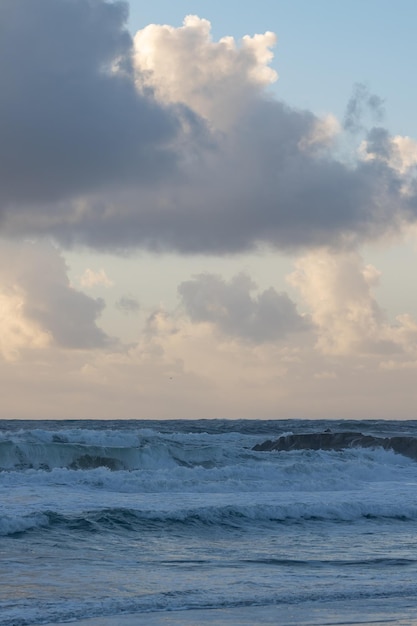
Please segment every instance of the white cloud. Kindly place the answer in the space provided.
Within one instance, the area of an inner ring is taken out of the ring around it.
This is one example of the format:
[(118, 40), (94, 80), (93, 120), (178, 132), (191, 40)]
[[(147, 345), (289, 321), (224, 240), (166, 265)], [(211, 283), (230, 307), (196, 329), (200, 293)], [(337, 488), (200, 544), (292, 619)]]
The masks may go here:
[(13, 284), (6, 284), (2, 281), (0, 288), (0, 355), (7, 360), (14, 360), (18, 359), (22, 350), (44, 348), (49, 345), (51, 338), (49, 334), (42, 329), (40, 325), (26, 316), (24, 310), (25, 297), (17, 285)]
[(139, 88), (150, 87), (154, 90), (158, 98), (165, 103), (183, 103), (218, 128), (226, 128), (236, 122), (240, 111), (257, 92), (277, 79), (277, 73), (268, 66), (273, 57), (271, 49), (276, 44), (276, 36), (271, 32), (243, 37), (239, 47), (233, 37), (225, 37), (216, 42), (212, 41), (210, 21), (189, 14), (184, 20), (182, 27), (176, 28), (166, 25), (151, 24), (136, 33), (134, 40), (135, 49), (134, 58)]
[(69, 348), (103, 348), (110, 340), (95, 323), (104, 306), (104, 302), (99, 299), (93, 299), (71, 287), (68, 277), (66, 264), (60, 252), (49, 243), (11, 243), (3, 241), (0, 254), (0, 286), (1, 312), (3, 320), (2, 349), (4, 355), (11, 356), (26, 347), (44, 347), (51, 344)]
[(339, 136), (342, 130), (341, 125), (335, 116), (331, 114), (328, 114), (322, 118), (318, 118), (315, 122), (309, 134), (302, 138), (299, 145), (301, 149), (327, 148), (332, 147), (337, 136)]
[(386, 149), (381, 150), (381, 145), (377, 146), (370, 140), (365, 140), (360, 144), (359, 153), (362, 159), (366, 161), (379, 161), (387, 164), (402, 175), (406, 174), (417, 165), (417, 142), (413, 139), (407, 136), (396, 135), (391, 137), (384, 135), (384, 148)]
[(98, 286), (102, 286), (108, 288), (114, 285), (113, 281), (108, 277), (103, 268), (97, 271), (92, 270), (88, 267), (84, 272), (80, 278), (80, 286), (87, 288), (92, 288)]
[(373, 290), (379, 279), (379, 273), (373, 266), (364, 264), (360, 254), (354, 251), (339, 254), (325, 250), (318, 250), (298, 260), (296, 264), (296, 270), (288, 278), (289, 282), (300, 290), (301, 294), (311, 310), (312, 319), (317, 328), (317, 347), (325, 354), (362, 356), (372, 354), (401, 353), (415, 343), (417, 338), (417, 326), (410, 316), (398, 316), (395, 324), (390, 324), (374, 297)]

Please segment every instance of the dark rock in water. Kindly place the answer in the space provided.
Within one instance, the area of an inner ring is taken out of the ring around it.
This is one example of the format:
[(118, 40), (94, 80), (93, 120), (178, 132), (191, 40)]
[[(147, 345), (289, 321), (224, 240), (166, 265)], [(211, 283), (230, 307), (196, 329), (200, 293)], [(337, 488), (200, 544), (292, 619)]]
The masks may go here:
[(284, 451), (301, 449), (324, 450), (338, 450), (351, 447), (365, 447), (384, 446), (386, 439), (365, 435), (355, 432), (347, 432), (333, 433), (325, 431), (321, 433), (316, 433), (289, 435), (283, 436), (274, 441), (267, 441), (254, 447), (255, 450), (279, 450)]
[(84, 470), (95, 469), (101, 467), (105, 467), (113, 471), (124, 469), (126, 468), (124, 466), (119, 460), (112, 458), (93, 455), (86, 454), (79, 457), (70, 464), (69, 467), (70, 469), (79, 470)]
[(315, 450), (341, 450), (346, 448), (359, 447), (370, 448), (381, 447), (387, 450), (392, 450), (395, 452), (411, 458), (417, 461), (417, 438), (404, 436), (386, 438), (363, 434), (355, 432), (340, 432), (338, 433), (326, 431), (321, 433), (317, 433), (286, 435), (279, 438), (273, 441), (269, 440), (254, 446), (253, 450), (260, 451), (284, 451), (308, 449)]
[(393, 437), (389, 439), (390, 444), (390, 448), (397, 452), (413, 459), (417, 461), (417, 438), (413, 437), (401, 436)]

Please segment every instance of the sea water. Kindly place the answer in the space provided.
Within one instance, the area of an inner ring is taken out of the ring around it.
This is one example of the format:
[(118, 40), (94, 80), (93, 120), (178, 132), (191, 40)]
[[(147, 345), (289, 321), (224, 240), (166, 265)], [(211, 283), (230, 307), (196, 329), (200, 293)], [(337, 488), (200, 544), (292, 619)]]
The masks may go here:
[(378, 436), (417, 435), (417, 422), (212, 420), (188, 421), (1, 421), (0, 426), (0, 624), (6, 626), (71, 623), (95, 626), (131, 626), (135, 624), (316, 624), (375, 623), (417, 624), (417, 462), (388, 450), (351, 448), (340, 451), (295, 450), (287, 452), (253, 452), (253, 445), (290, 433), (354, 430)]

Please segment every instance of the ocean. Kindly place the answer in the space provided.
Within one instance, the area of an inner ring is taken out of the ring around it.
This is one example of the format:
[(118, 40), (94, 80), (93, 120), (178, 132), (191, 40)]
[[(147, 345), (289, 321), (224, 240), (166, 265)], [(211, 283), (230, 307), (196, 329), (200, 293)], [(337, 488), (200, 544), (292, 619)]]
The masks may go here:
[(281, 624), (285, 625), (376, 624), (417, 624), (417, 461), (381, 448), (351, 448), (340, 450), (253, 451), (253, 445), (290, 433), (353, 431), (385, 437), (400, 435), (417, 437), (417, 421), (312, 421), (308, 420), (36, 421), (0, 420), (0, 624), (4, 626), (74, 623), (85, 626)]

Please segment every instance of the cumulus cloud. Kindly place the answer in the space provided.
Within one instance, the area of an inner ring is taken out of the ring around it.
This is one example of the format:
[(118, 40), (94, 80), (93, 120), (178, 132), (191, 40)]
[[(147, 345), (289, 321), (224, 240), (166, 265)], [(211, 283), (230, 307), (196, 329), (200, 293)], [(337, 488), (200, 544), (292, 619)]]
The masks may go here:
[(340, 135), (341, 131), (341, 126), (335, 115), (329, 114), (324, 117), (316, 120), (309, 134), (302, 138), (300, 142), (300, 147), (307, 150), (328, 148), (332, 146), (335, 142), (336, 137)]
[(219, 341), (219, 335), (211, 325), (192, 323), (185, 318), (172, 320), (160, 313), (152, 318), (152, 333), (142, 335), (128, 350), (75, 350), (66, 352), (63, 359), (62, 351), (44, 348), (40, 359), (36, 350), (30, 353), (18, 364), (0, 360), (0, 374), (2, 382), (2, 398), (0, 414), (3, 418), (33, 418), (34, 412), (43, 418), (69, 418), (68, 407), (76, 418), (122, 418), (144, 416), (149, 419), (196, 418), (210, 417), (284, 419), (306, 416), (310, 418), (337, 418), (414, 419), (417, 396), (415, 381), (417, 359), (411, 355), (401, 362), (397, 355), (386, 355), (381, 363), (381, 355), (370, 355), (360, 361), (355, 356), (343, 355), (325, 355), (305, 346), (302, 337), (298, 347), (275, 342), (256, 344), (240, 341)]
[(304, 299), (310, 308), (312, 318), (317, 330), (317, 347), (326, 355), (353, 355), (360, 356), (372, 354), (396, 354), (415, 350), (417, 337), (417, 326), (410, 316), (398, 316), (394, 324), (390, 323), (377, 301), (373, 292), (378, 283), (380, 273), (371, 265), (365, 265), (360, 255), (353, 251), (341, 254), (335, 254), (326, 250), (317, 250), (296, 261), (296, 269), (288, 278), (289, 282), (299, 289)]
[(281, 339), (289, 333), (303, 331), (310, 328), (310, 323), (308, 317), (300, 315), (297, 311), (295, 303), (290, 299), (286, 293), (277, 293), (272, 287), (256, 295), (257, 285), (246, 274), (239, 274), (227, 282), (219, 276), (211, 274), (202, 274), (189, 281), (183, 282), (178, 289), (185, 310), (193, 322), (206, 322), (211, 324), (226, 335), (259, 343)]
[[(6, 243), (1, 247), (0, 270), (0, 312), (2, 327), (0, 339), (0, 371), (3, 392), (0, 413), (4, 418), (43, 416), (57, 419), (68, 417), (68, 396), (71, 400), (71, 413), (79, 418), (124, 418), (140, 414), (150, 418), (200, 418), (217, 416), (234, 418), (343, 417), (412, 417), (416, 401), (415, 371), (417, 360), (417, 323), (407, 314), (390, 325), (373, 294), (380, 274), (352, 253), (340, 255), (338, 259), (322, 251), (299, 260), (294, 283), (302, 292), (310, 308), (314, 324), (304, 315), (301, 320), (288, 297), (273, 290), (260, 291), (248, 277), (238, 276), (229, 281), (210, 275), (198, 276), (186, 282), (182, 305), (172, 313), (159, 309), (150, 315), (144, 327), (128, 345), (100, 341), (94, 345), (105, 349), (82, 349), (91, 345), (83, 338), (77, 350), (62, 350), (63, 343), (46, 317), (39, 317), (40, 304), (64, 326), (72, 316), (72, 307), (79, 308), (78, 293), (68, 283), (65, 265), (59, 252), (51, 246), (28, 243), (18, 248)], [(84, 308), (82, 327), (94, 335), (96, 318)], [(60, 306), (62, 289), (69, 292)]]
[(372, 161), (376, 160), (387, 164), (393, 169), (403, 175), (409, 173), (417, 164), (417, 142), (408, 136), (390, 136), (384, 128), (374, 128), (368, 135), (366, 139), (359, 145), (359, 153), (362, 158), (367, 161)]
[(148, 86), (154, 89), (159, 99), (167, 103), (184, 103), (217, 128), (227, 129), (234, 125), (239, 118), (239, 113), (262, 88), (274, 82), (277, 78), (277, 73), (268, 66), (273, 57), (271, 48), (276, 42), (276, 36), (271, 32), (244, 37), (239, 48), (233, 37), (225, 37), (216, 42), (212, 39), (210, 21), (189, 14), (184, 20), (183, 26), (177, 28), (167, 25), (152, 24), (137, 32), (134, 39), (135, 50), (134, 63), (137, 73), (137, 83), (139, 87)]
[(175, 155), (168, 145), (176, 136), (178, 120), (172, 112), (157, 103), (151, 94), (139, 94), (134, 85), (131, 66), (132, 40), (125, 27), (128, 11), (127, 3), (101, 0), (3, 0), (0, 4), (0, 81), (3, 89), (0, 104), (0, 210), (16, 211), (18, 206), (28, 204), (34, 207), (41, 219), (44, 204), (135, 181), (154, 179), (167, 174), (174, 164)]
[(109, 345), (111, 339), (95, 324), (104, 307), (104, 302), (100, 299), (93, 299), (70, 286), (65, 262), (58, 250), (49, 244), (23, 243), (19, 245), (2, 242), (0, 258), (0, 291), (3, 326), (1, 347), (5, 356), (17, 354), (21, 348), (42, 347), (53, 344), (60, 347), (85, 349), (100, 348)]
[[(404, 217), (413, 220), (417, 209), (417, 193), (408, 180), (406, 194), (402, 171), (388, 159), (359, 159), (354, 163), (340, 162), (330, 148), (338, 128), (332, 117), (321, 119), (307, 111), (298, 111), (273, 98), (267, 89), (276, 76), (270, 65), (275, 37), (271, 32), (243, 38), (239, 44), (229, 37), (213, 42), (209, 21), (191, 15), (181, 27), (150, 25), (137, 34), (133, 43), (125, 28), (127, 5), (99, 0), (4, 0), (0, 5), (0, 78), (3, 96), (0, 103), (0, 210), (4, 235), (51, 235), (66, 246), (83, 245), (117, 252), (136, 247), (194, 253), (221, 254), (249, 250), (263, 243), (283, 250), (329, 244), (348, 245), (374, 237), (398, 225)], [(351, 130), (359, 126), (363, 107), (378, 115), (382, 103), (360, 86), (349, 105), (345, 126)]]
[(0, 355), (5, 359), (9, 361), (15, 360), (19, 357), (21, 350), (28, 349), (44, 348), (50, 344), (50, 338), (48, 333), (43, 330), (40, 325), (26, 316), (24, 310), (24, 296), (21, 291), (16, 285), (6, 284), (3, 283), (0, 287), (0, 322), (1, 326), (0, 343)]

